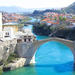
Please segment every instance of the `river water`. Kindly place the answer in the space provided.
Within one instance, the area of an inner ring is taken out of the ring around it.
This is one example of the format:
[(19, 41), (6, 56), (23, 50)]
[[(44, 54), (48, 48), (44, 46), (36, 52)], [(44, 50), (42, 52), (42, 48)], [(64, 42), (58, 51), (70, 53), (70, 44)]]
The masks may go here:
[[(70, 48), (59, 42), (53, 41), (49, 42), (48, 42), (42, 45), (38, 48), (36, 53), (35, 56), (36, 63), (33, 65), (28, 66), (17, 69), (12, 71), (4, 72), (3, 75), (75, 75), (73, 62), (74, 60), (73, 59), (73, 55), (70, 49)], [(45, 36), (37, 36), (36, 34), (37, 40), (45, 39), (49, 37)], [(32, 25), (24, 27), (25, 28), (27, 28), (32, 29)]]

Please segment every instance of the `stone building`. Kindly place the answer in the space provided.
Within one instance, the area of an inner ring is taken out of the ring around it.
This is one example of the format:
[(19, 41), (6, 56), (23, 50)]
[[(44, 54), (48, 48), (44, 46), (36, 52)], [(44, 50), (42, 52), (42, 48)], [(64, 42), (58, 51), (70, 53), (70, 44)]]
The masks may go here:
[(3, 36), (2, 27), (2, 13), (0, 11), (0, 38), (4, 37)]
[(0, 31), (2, 31), (2, 13), (0, 13)]
[(18, 32), (16, 36), (17, 36), (17, 41), (18, 43), (22, 42), (26, 42), (26, 43), (35, 41), (36, 39), (35, 35), (32, 33), (30, 29), (25, 29), (25, 31), (23, 32)]
[(18, 23), (7, 23), (3, 24), (3, 30), (5, 34), (4, 33), (4, 37), (15, 37), (13, 36), (17, 33), (15, 32), (18, 32)]

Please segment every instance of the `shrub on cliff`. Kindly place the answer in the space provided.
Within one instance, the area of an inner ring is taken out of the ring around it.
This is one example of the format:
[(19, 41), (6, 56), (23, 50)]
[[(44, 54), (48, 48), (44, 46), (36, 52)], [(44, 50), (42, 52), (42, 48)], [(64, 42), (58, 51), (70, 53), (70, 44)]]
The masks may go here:
[(18, 58), (18, 57), (16, 53), (11, 53), (13, 54), (10, 54), (7, 60), (6, 64), (10, 63), (11, 62), (17, 58)]

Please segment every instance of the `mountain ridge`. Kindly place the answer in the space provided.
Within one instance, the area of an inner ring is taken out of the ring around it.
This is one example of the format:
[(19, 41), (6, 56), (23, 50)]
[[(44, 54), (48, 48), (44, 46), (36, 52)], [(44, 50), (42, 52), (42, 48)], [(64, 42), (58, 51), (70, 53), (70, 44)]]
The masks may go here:
[(63, 9), (68, 13), (70, 13), (75, 14), (75, 2), (72, 3), (72, 4), (65, 8)]
[(13, 13), (24, 12), (29, 13), (27, 12), (31, 13), (34, 11), (30, 10), (20, 7), (16, 6), (0, 6), (0, 11), (3, 12)]

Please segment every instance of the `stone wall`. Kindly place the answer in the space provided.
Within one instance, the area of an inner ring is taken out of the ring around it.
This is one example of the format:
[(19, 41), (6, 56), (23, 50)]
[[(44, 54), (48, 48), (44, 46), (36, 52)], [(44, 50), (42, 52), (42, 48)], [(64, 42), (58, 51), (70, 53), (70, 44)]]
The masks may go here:
[[(32, 43), (28, 42), (30, 43), (23, 42), (21, 43), (17, 43), (17, 48), (16, 46), (17, 50), (16, 51), (19, 57), (27, 58), (26, 57), (31, 55), (29, 53), (28, 50), (31, 46), (33, 49)], [(32, 49), (29, 50), (32, 52)]]
[(21, 58), (21, 57), (26, 59), (25, 65), (26, 64), (35, 63), (35, 57), (33, 53), (34, 53), (34, 49), (32, 48), (34, 48), (33, 43), (29, 42), (30, 43), (21, 42), (23, 43), (17, 43), (16, 53), (17, 53), (20, 58)]

